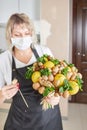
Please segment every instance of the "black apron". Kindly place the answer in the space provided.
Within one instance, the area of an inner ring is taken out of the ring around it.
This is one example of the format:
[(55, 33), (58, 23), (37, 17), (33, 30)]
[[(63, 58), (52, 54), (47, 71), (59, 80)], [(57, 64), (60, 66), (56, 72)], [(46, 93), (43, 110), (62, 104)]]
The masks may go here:
[[(16, 69), (14, 58), (12, 60), (12, 79), (17, 78), (19, 82), (20, 86), (20, 89), (27, 102), (29, 106), (29, 108), (27, 108), (19, 92), (13, 97), (13, 99), (8, 115), (4, 128), (4, 130), (63, 130), (62, 128), (62, 124), (60, 112), (59, 105), (57, 105), (53, 108), (55, 109), (51, 109), (45, 110), (47, 111), (42, 110), (42, 106), (40, 104), (42, 96), (36, 91), (32, 88), (32, 81), (28, 79), (27, 81), (27, 78), (26, 80), (24, 75), (27, 69), (27, 67), (19, 68)], [(33, 52), (36, 58), (40, 57), (38, 55), (38, 54), (35, 49), (32, 49)]]

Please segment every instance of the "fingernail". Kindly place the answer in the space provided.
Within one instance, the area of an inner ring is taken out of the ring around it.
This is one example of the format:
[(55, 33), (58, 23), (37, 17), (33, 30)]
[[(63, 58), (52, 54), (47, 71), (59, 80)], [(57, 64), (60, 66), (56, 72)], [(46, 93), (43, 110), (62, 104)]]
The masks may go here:
[(17, 86), (19, 90), (20, 88), (20, 84), (18, 82)]

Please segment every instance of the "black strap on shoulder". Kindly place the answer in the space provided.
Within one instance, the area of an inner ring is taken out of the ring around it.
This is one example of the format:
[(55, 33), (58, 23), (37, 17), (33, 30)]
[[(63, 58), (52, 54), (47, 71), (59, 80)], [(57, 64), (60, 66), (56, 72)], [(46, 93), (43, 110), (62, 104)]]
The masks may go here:
[[(13, 55), (12, 58), (12, 81), (14, 78), (18, 78), (17, 77), (16, 67)], [(13, 72), (14, 72), (14, 73), (13, 74)]]
[[(17, 78), (16, 75), (17, 77), (17, 73), (15, 61), (13, 55), (12, 58), (12, 73), (14, 70), (14, 73), (12, 74), (14, 74), (12, 78), (13, 80), (13, 77)], [(35, 46), (31, 46), (31, 48), (36, 58), (36, 60), (39, 56), (35, 48), (33, 47)]]
[(36, 60), (39, 56), (37, 51), (34, 46), (31, 46), (31, 48), (36, 58)]

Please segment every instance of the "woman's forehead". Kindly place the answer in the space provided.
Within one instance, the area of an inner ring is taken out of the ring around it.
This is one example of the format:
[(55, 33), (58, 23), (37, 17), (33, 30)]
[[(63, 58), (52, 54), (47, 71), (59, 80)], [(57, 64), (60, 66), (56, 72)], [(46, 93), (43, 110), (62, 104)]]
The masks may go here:
[(29, 30), (26, 24), (14, 24), (13, 31), (23, 30), (27, 30), (28, 31)]

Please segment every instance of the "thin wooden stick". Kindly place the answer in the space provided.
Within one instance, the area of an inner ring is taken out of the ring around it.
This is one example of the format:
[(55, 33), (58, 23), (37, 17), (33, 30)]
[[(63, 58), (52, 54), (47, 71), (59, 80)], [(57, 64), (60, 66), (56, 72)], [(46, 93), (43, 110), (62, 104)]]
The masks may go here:
[[(20, 88), (18, 89), (20, 90), (18, 90), (24, 102), (28, 109), (28, 107), (29, 107), (21, 91)], [(16, 78), (12, 81), (12, 84), (16, 84), (18, 81)], [(17, 86), (19, 87), (19, 85)]]
[(19, 88), (19, 92), (24, 102), (28, 109), (28, 107), (29, 107), (22, 93), (20, 89)]

